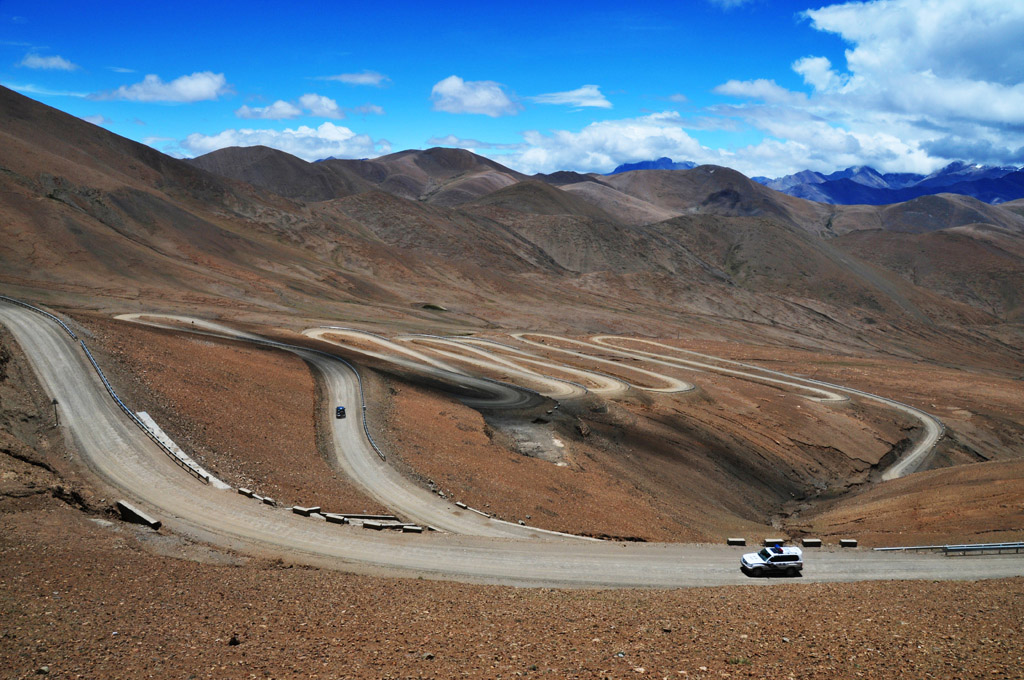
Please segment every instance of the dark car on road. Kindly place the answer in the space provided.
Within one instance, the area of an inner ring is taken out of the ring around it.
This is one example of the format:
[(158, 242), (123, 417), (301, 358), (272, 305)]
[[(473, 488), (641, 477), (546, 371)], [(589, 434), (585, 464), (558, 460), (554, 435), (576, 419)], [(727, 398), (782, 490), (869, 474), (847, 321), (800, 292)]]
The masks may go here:
[(336, 406), (336, 419), (342, 419), (346, 417), (346, 410), (344, 406)]

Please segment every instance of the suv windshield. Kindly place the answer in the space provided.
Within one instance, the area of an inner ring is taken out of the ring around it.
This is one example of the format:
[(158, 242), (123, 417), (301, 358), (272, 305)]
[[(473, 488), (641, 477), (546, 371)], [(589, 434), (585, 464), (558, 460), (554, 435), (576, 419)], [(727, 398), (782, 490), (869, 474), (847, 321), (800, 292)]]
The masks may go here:
[(771, 553), (770, 553), (768, 548), (764, 548), (756, 554), (763, 560), (767, 561), (771, 557)]

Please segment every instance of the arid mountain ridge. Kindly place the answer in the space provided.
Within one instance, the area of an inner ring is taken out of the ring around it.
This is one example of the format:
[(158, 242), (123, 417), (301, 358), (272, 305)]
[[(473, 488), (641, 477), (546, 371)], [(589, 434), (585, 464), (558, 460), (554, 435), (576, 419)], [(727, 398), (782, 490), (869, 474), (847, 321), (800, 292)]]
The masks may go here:
[[(4, 89), (0, 94), (0, 213), (5, 229), (2, 282), (6, 290), (62, 304), (123, 309), (157, 302), (165, 308), (206, 308), (254, 318), (283, 311), (308, 319), (346, 318), (371, 322), (384, 314), (415, 327), (556, 327), (560, 330), (665, 333), (666, 329), (709, 324), (729, 333), (827, 347), (844, 345), (937, 357), (962, 348), (998, 361), (1020, 361), (1018, 336), (1024, 286), (1024, 200), (993, 206), (963, 196), (939, 195), (884, 207), (825, 205), (780, 194), (725, 167), (703, 166), (688, 170), (636, 171), (607, 177), (566, 172), (530, 178), (463, 149), (405, 151), (371, 160), (329, 160), (311, 163), (265, 147), (224, 149), (190, 161), (180, 161)], [(427, 302), (450, 310), (444, 314), (421, 309)]]

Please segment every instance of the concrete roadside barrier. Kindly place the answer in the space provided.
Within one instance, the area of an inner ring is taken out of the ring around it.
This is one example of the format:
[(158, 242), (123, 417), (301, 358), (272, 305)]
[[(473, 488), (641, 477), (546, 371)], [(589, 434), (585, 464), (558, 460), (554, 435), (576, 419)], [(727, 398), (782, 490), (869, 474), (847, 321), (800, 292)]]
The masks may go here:
[(397, 517), (393, 515), (381, 514), (369, 514), (347, 513), (336, 513), (349, 519), (369, 520), (392, 521), (397, 521)]
[(295, 506), (291, 508), (293, 513), (301, 515), (307, 517), (314, 513), (319, 513), (322, 507), (318, 506), (305, 507), (299, 506)]
[(855, 548), (859, 545), (857, 539), (840, 539), (840, 547), (845, 548)]
[(739, 537), (731, 537), (727, 539), (727, 545), (732, 546), (746, 546), (746, 539)]
[(773, 537), (769, 538), (765, 538), (763, 541), (763, 546), (773, 546), (777, 544), (781, 545), (786, 543), (787, 539), (780, 537)]
[(348, 522), (347, 518), (343, 515), (338, 514), (334, 513), (323, 513), (325, 520), (330, 523), (341, 524), (347, 524)]
[(125, 501), (119, 500), (115, 503), (123, 521), (146, 525), (154, 529), (159, 529), (162, 522), (151, 517), (136, 507)]
[(277, 505), (276, 501), (273, 498), (269, 497), (263, 497), (262, 499), (262, 503), (271, 506), (276, 507)]
[(822, 547), (822, 540), (818, 538), (805, 538), (801, 540), (804, 547)]
[(424, 530), (423, 527), (416, 525), (402, 525), (402, 533), (423, 533)]
[(255, 495), (253, 491), (245, 488), (238, 488), (238, 493), (244, 496), (251, 498)]

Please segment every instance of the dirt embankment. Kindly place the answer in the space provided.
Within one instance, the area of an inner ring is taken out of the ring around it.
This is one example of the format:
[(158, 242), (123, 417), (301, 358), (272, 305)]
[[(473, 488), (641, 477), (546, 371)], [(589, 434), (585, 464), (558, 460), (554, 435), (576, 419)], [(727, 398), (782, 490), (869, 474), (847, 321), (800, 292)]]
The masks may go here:
[(62, 432), (55, 424), (61, 408), (58, 403), (55, 407), (39, 385), (29, 367), (26, 358), (7, 330), (0, 325), (0, 512), (14, 512), (35, 507), (46, 498), (54, 497), (96, 513), (102, 504), (83, 481), (73, 459), (73, 452), (66, 447)]
[(137, 410), (147, 410), (170, 436), (214, 475), (235, 486), (246, 487), (290, 505), (318, 505), (337, 512), (382, 512), (386, 509), (368, 497), (331, 466), (331, 442), (325, 434), (326, 417), (333, 414), (331, 405), (322, 403), (313, 373), (302, 360), (288, 353), (230, 341), (143, 327), (95, 316), (79, 315), (78, 320), (93, 337), (88, 341), (105, 370), (109, 370), (126, 403)]

